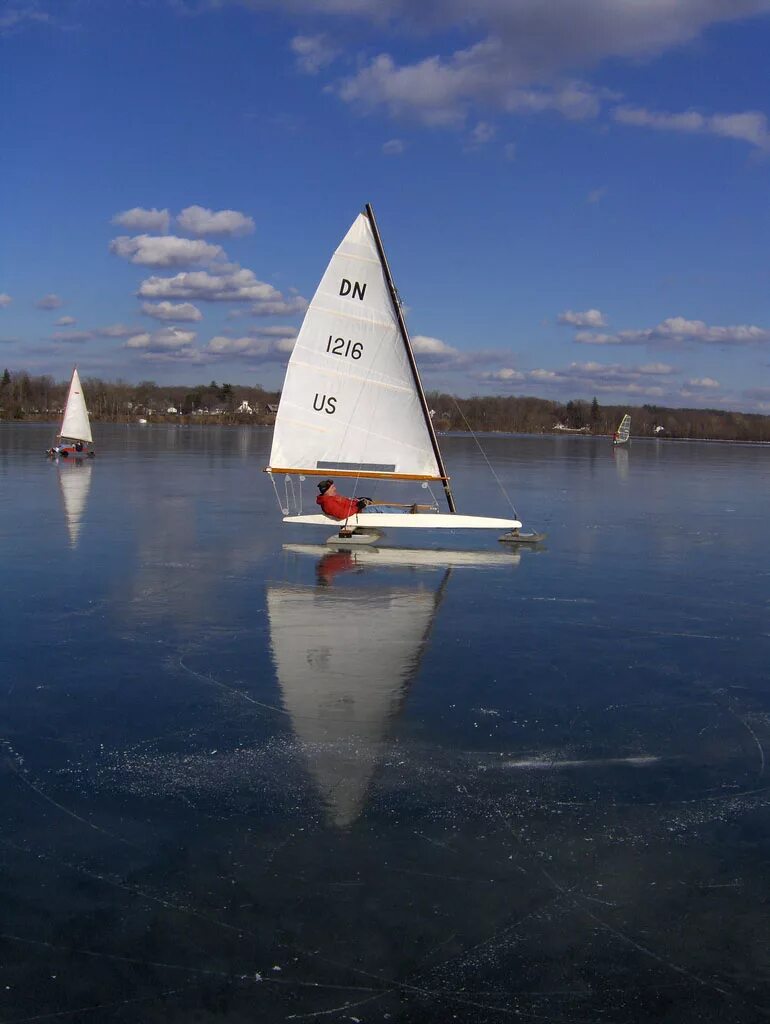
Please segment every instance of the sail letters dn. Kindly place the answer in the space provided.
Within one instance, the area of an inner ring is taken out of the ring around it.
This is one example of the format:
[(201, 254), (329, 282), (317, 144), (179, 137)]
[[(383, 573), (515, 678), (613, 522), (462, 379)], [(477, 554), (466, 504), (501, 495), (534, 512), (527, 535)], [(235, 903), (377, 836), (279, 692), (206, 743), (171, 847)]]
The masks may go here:
[(339, 294), (344, 297), (350, 295), (351, 298), (357, 298), (363, 301), (367, 285), (365, 282), (363, 285), (358, 282), (352, 282), (344, 278), (342, 280)]

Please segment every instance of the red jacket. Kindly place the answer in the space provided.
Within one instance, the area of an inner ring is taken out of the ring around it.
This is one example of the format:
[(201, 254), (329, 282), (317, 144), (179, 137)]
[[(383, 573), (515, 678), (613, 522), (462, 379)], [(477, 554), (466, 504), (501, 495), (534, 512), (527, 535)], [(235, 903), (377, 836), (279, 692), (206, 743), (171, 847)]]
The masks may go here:
[(324, 514), (333, 518), (340, 520), (344, 520), (358, 513), (358, 501), (341, 495), (329, 495), (328, 493), (319, 495), (316, 499), (316, 503), (320, 506)]

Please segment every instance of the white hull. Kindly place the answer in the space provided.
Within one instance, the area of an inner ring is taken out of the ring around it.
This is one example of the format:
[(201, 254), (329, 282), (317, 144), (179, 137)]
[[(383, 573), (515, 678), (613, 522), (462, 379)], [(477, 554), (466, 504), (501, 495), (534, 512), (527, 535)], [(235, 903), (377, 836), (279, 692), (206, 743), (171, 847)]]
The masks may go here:
[(336, 521), (322, 514), (285, 516), (282, 521), (292, 524), (322, 526), (333, 524), (350, 529), (357, 527), (376, 529), (501, 529), (507, 530), (520, 529), (523, 525), (518, 520), (454, 514), (430, 513), (425, 514), (397, 513), (370, 513), (365, 512), (351, 517), (345, 521)]

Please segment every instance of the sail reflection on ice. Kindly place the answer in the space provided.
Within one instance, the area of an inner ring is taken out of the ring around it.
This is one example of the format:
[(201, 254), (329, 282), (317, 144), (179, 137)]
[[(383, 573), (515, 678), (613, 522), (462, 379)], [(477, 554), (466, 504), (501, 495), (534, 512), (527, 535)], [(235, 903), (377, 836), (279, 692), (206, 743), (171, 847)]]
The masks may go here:
[(58, 465), (59, 477), (66, 522), (69, 534), (71, 548), (75, 549), (78, 543), (82, 527), (91, 481), (91, 474), (93, 467), (91, 463), (73, 459)]
[(313, 780), (322, 798), (330, 824), (343, 829), (355, 822), (363, 810), (371, 780), (385, 751), (392, 723), (402, 706), (410, 683), (415, 676), (449, 571), (440, 576), (436, 588), (409, 589), (404, 585), (351, 590), (326, 586), (336, 569), (328, 561), (328, 572), (318, 563), (318, 587), (268, 586), (267, 601), (273, 656), (285, 710), (290, 717), (294, 733), (306, 755)]

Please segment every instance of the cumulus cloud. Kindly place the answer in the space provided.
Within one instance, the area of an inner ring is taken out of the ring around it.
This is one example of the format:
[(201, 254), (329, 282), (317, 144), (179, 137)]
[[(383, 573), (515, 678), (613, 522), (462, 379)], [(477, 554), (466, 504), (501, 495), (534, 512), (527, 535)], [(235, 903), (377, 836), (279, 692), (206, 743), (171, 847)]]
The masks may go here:
[(100, 337), (115, 338), (123, 338), (128, 337), (135, 333), (135, 329), (119, 323), (95, 329), (94, 333)]
[(204, 351), (210, 356), (220, 358), (231, 358), (260, 362), (270, 362), (285, 363), (294, 348), (297, 333), (296, 328), (280, 328), (266, 329), (253, 335), (235, 338), (220, 336), (213, 337), (206, 346)]
[(707, 377), (697, 378), (689, 379), (686, 383), (689, 388), (710, 390), (719, 388), (721, 386), (718, 380)]
[(560, 313), (557, 318), (557, 323), (575, 326), (596, 328), (606, 326), (606, 320), (603, 314), (597, 309), (592, 308), (582, 312), (577, 312), (570, 310)]
[(138, 294), (141, 298), (154, 299), (181, 299), (197, 301), (228, 301), (239, 302), (250, 301), (255, 303), (276, 302), (285, 301), (282, 293), (269, 284), (259, 281), (251, 270), (243, 268), (236, 268), (217, 274), (212, 274), (207, 271), (181, 272), (170, 278), (152, 276), (141, 283)]
[(336, 83), (333, 89), (344, 102), (366, 111), (382, 108), (393, 117), (411, 117), (427, 125), (449, 127), (462, 127), (470, 110), (475, 104), (494, 107), (507, 113), (531, 113), (553, 110), (571, 119), (594, 118), (600, 110), (599, 92), (586, 83), (574, 81), (552, 85), (522, 86), (512, 75), (499, 40), (488, 39), (446, 58), (432, 56), (410, 65), (398, 65), (389, 54), (380, 54), (355, 74)]
[(35, 304), (38, 309), (45, 310), (51, 310), (56, 309), (62, 306), (63, 302), (61, 298), (57, 294), (49, 293), (38, 300)]
[(602, 200), (607, 191), (606, 186), (602, 186), (589, 192), (586, 198), (586, 203), (590, 205), (596, 205)]
[(525, 374), (519, 371), (509, 367), (504, 367), (494, 371), (490, 371), (480, 375), (481, 379), (488, 381), (513, 382), (520, 382), (525, 380)]
[(154, 236), (144, 234), (135, 237), (121, 236), (113, 239), (110, 244), (110, 252), (137, 265), (160, 267), (170, 267), (201, 263), (210, 263), (225, 256), (221, 246), (198, 240), (185, 239), (170, 235)]
[(6, 293), (0, 293), (0, 308), (4, 308), (11, 304), (12, 300), (12, 297)]
[(298, 68), (304, 73), (314, 75), (334, 61), (340, 53), (339, 49), (325, 34), (315, 35), (297, 35), (290, 42), (291, 49), (295, 56)]
[(232, 236), (252, 233), (256, 227), (252, 218), (238, 211), (228, 209), (216, 211), (196, 205), (192, 205), (182, 210), (176, 219), (178, 226), (187, 233), (200, 236), (217, 235), (223, 235)]
[(646, 108), (629, 106), (616, 106), (610, 114), (617, 123), (663, 131), (670, 131), (691, 134), (707, 134), (740, 140), (763, 150), (770, 150), (770, 134), (766, 114), (754, 111), (736, 113), (704, 115), (695, 111), (676, 113), (650, 111)]
[(202, 320), (202, 314), (198, 308), (191, 303), (172, 303), (168, 301), (164, 301), (157, 303), (143, 303), (141, 309), (144, 314), (161, 321), (196, 322)]
[(659, 398), (671, 390), (676, 369), (668, 364), (658, 363), (627, 367), (620, 364), (602, 364), (597, 362), (573, 363), (566, 367), (557, 369), (537, 368), (527, 371), (520, 371), (508, 367), (477, 374), (478, 379), (488, 384), (503, 384), (530, 385), (529, 391), (542, 389), (559, 393), (569, 393), (578, 388), (587, 394), (618, 394)]
[(196, 332), (183, 330), (173, 327), (166, 327), (153, 332), (144, 332), (133, 335), (126, 340), (125, 347), (129, 349), (136, 349), (148, 352), (164, 352), (189, 349), (196, 337)]
[(261, 317), (278, 315), (285, 316), (302, 313), (307, 309), (308, 303), (306, 299), (300, 295), (296, 295), (284, 298), (274, 299), (268, 298), (255, 302), (249, 310), (252, 315)]
[(51, 339), (57, 342), (61, 342), (73, 344), (83, 343), (93, 339), (95, 333), (88, 331), (60, 331), (53, 334)]
[(382, 149), (383, 154), (390, 156), (401, 155), (405, 150), (405, 144), (402, 139), (395, 138), (387, 141), (383, 144)]
[(71, 316), (62, 316), (56, 320), (56, 326), (71, 326), (76, 323), (76, 319)]
[(135, 207), (112, 216), (111, 223), (121, 226), (131, 231), (139, 231), (144, 232), (153, 231), (167, 234), (170, 222), (170, 215), (168, 209), (159, 210), (155, 208), (147, 209), (139, 207)]
[(476, 147), (484, 145), (492, 140), (497, 132), (495, 126), (486, 121), (479, 121), (474, 127), (469, 134), (468, 142), (471, 146)]
[(700, 320), (691, 320), (681, 317), (670, 317), (653, 327), (637, 330), (624, 330), (612, 334), (587, 331), (578, 331), (575, 335), (575, 341), (582, 344), (605, 345), (628, 345), (679, 346), (687, 344), (706, 344), (728, 346), (739, 346), (755, 344), (765, 344), (770, 342), (770, 330), (753, 325), (711, 326)]

